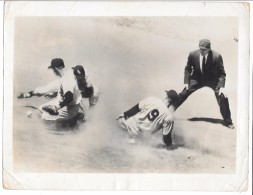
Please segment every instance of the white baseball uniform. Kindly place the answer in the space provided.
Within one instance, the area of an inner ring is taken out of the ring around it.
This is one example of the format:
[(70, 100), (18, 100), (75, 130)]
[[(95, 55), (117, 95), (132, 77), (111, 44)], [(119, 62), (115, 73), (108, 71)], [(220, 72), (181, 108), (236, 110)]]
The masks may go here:
[(154, 133), (162, 129), (164, 135), (166, 135), (172, 131), (173, 125), (173, 117), (172, 112), (163, 101), (155, 97), (149, 97), (139, 102), (138, 106), (140, 110), (140, 111), (133, 116), (126, 119), (122, 117), (118, 119), (119, 124), (125, 129), (127, 129), (130, 135), (133, 136), (142, 134), (143, 132), (147, 132)]
[[(40, 106), (40, 108), (39, 108), (42, 113), (42, 118), (46, 120), (58, 121), (63, 120), (67, 120), (73, 118), (79, 112), (85, 112), (84, 105), (83, 107), (82, 100), (82, 96), (78, 88), (77, 83), (74, 77), (72, 70), (70, 71), (64, 71), (64, 75), (58, 79), (49, 84), (45, 86), (36, 88), (34, 91), (35, 94), (43, 94), (58, 90), (57, 97), (52, 100)], [(60, 114), (56, 115), (52, 115), (42, 110), (42, 107), (48, 105), (54, 105), (58, 107), (60, 103), (64, 100), (64, 96), (67, 91), (69, 91), (73, 94), (73, 98), (71, 102), (66, 106), (65, 106), (58, 110)]]

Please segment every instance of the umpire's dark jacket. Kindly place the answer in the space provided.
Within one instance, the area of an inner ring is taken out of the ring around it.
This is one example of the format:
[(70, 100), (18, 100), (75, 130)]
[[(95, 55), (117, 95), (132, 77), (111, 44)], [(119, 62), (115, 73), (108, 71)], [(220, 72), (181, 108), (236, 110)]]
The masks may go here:
[(203, 73), (202, 73), (200, 68), (201, 64), (200, 59), (200, 50), (195, 50), (197, 51), (192, 51), (189, 55), (187, 64), (185, 68), (184, 81), (185, 84), (193, 85), (198, 84), (205, 86), (208, 86), (214, 89), (217, 88), (225, 87), (225, 80), (226, 74), (224, 69), (222, 57), (219, 53), (212, 50), (208, 53), (208, 55), (205, 66), (203, 68)]

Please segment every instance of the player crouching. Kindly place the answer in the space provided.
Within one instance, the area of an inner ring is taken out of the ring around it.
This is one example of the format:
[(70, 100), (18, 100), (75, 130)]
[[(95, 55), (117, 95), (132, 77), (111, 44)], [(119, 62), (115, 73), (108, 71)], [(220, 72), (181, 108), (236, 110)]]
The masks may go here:
[(51, 65), (47, 68), (54, 70), (53, 71), (58, 78), (54, 81), (45, 86), (34, 88), (36, 89), (32, 91), (27, 93), (21, 93), (17, 98), (29, 98), (33, 96), (37, 96), (46, 95), (50, 94), (52, 91), (52, 94), (56, 94), (56, 97), (44, 104), (39, 107), (39, 109), (41, 112), (42, 119), (48, 121), (52, 121), (59, 122), (63, 124), (67, 124), (72, 125), (76, 124), (76, 122), (80, 113), (83, 114), (84, 112), (84, 107), (82, 103), (82, 96), (80, 92), (75, 79), (72, 71), (66, 70), (63, 60), (59, 58), (56, 58), (51, 61)]
[(119, 123), (122, 128), (127, 130), (129, 134), (130, 139), (130, 143), (134, 143), (134, 138), (143, 134), (143, 132), (150, 132), (152, 135), (162, 129), (163, 141), (166, 145), (166, 149), (171, 150), (176, 148), (172, 143), (172, 131), (174, 123), (173, 118), (173, 114), (175, 109), (173, 103), (178, 99), (178, 95), (176, 91), (171, 90), (166, 92), (167, 95), (164, 101), (160, 100), (159, 98), (153, 97), (149, 97), (142, 100), (136, 105), (118, 117), (117, 119)]

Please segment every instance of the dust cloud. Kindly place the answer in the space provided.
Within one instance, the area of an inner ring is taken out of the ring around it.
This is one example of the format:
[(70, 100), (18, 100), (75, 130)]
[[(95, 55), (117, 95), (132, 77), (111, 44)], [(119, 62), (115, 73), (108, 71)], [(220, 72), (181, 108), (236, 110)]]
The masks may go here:
[[(26, 114), (31, 108), (23, 107), (29, 105), (37, 107), (46, 101), (43, 97), (20, 100), (14, 99), (14, 123), (13, 136), (14, 158), (14, 169), (21, 172), (89, 172), (160, 173), (231, 173), (235, 172), (236, 144), (236, 130), (232, 130), (225, 127), (220, 123), (221, 116), (213, 92), (209, 89), (203, 89), (191, 95), (175, 114), (175, 125), (173, 131), (173, 142), (179, 147), (175, 150), (170, 151), (163, 149), (161, 132), (151, 136), (147, 134), (137, 140), (137, 144), (132, 145), (127, 143), (128, 137), (127, 132), (120, 128), (116, 120), (117, 116), (148, 96), (154, 96), (163, 99), (165, 95), (165, 90), (174, 89), (178, 92), (183, 89), (183, 78), (184, 68), (189, 52), (197, 48), (199, 38), (210, 38), (213, 49), (218, 51), (222, 54), (227, 75), (227, 94), (229, 98), (233, 118), (236, 125), (236, 80), (237, 60), (237, 43), (233, 40), (237, 33), (237, 20), (230, 18), (216, 18), (152, 17), (129, 17), (125, 18), (117, 17), (109, 17), (45, 18), (18, 18), (15, 24), (15, 30), (14, 96), (21, 91), (31, 91), (34, 87), (46, 84), (54, 79), (54, 75), (47, 68), (52, 58), (59, 57), (63, 58), (67, 69), (81, 63), (91, 74), (100, 91), (100, 96), (98, 104), (90, 108), (88, 121), (79, 123), (76, 128), (59, 128), (52, 124), (45, 124), (41, 119), (37, 110), (33, 109), (32, 117), (28, 118)], [(215, 33), (209, 30), (210, 26), (216, 29)], [(198, 29), (200, 22), (204, 28)]]

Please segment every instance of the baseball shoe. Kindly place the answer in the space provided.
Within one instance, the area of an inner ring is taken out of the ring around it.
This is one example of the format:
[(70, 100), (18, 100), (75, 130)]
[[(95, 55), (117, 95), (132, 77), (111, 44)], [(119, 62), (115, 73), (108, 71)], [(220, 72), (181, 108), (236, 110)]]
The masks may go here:
[(178, 148), (176, 145), (170, 144), (172, 145), (166, 145), (165, 148), (167, 150), (174, 150)]
[(231, 129), (234, 129), (235, 128), (233, 124), (233, 123), (229, 124), (226, 126)]

